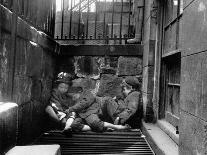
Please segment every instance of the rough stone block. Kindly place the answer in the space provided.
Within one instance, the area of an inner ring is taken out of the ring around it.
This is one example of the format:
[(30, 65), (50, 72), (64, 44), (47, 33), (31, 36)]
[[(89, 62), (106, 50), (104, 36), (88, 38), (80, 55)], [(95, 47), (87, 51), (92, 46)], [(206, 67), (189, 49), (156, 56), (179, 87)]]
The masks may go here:
[(138, 57), (121, 57), (123, 56), (119, 57), (118, 64), (118, 74), (119, 76), (130, 75), (140, 75), (142, 72), (142, 59)]
[(205, 53), (202, 53), (182, 58), (181, 81), (181, 90), (180, 95), (181, 93), (180, 102), (180, 107), (184, 110), (196, 116), (198, 116), (204, 119), (205, 120), (207, 120), (207, 107), (206, 103), (207, 97), (207, 82), (206, 78), (207, 66), (207, 52), (203, 52)]
[(55, 71), (56, 67), (56, 60), (54, 56), (52, 55), (51, 54), (51, 53), (45, 50), (43, 53), (43, 57), (42, 68), (42, 77), (45, 78), (50, 79), (54, 79), (54, 74), (56, 70)]
[[(20, 75), (26, 75), (26, 63), (29, 53), (27, 50), (27, 41), (24, 40), (20, 38), (17, 38), (16, 43), (16, 53), (15, 68), (15, 74)], [(32, 52), (31, 50), (30, 52)]]
[(59, 56), (57, 60), (58, 72), (58, 73), (62, 72), (66, 72), (71, 74), (74, 75), (75, 75), (75, 64), (74, 64), (75, 62), (74, 57), (71, 57)]
[(117, 71), (113, 68), (102, 68), (101, 71), (102, 74), (114, 74), (115, 75)]
[(195, 155), (199, 154), (203, 155), (207, 153), (207, 122), (197, 117), (186, 112), (181, 110), (180, 124), (179, 127), (179, 154), (182, 155)]
[(100, 69), (99, 58), (97, 57), (85, 56), (81, 56), (79, 57), (74, 58), (76, 59), (76, 60), (75, 64), (76, 62), (75, 68), (76, 68), (75, 72), (78, 77), (84, 77), (89, 76), (95, 78), (99, 77), (100, 73)]
[(41, 102), (36, 100), (32, 100), (19, 106), (18, 117), (18, 145), (24, 145), (30, 143), (43, 132), (46, 126), (48, 125), (45, 113), (44, 107), (45, 105)]
[(181, 44), (181, 49), (183, 49), (183, 53), (182, 51), (183, 56), (192, 54), (207, 50), (207, 43), (206, 45), (207, 39), (207, 28), (206, 26), (207, 22), (205, 16), (206, 12), (207, 2), (206, 0), (196, 0), (198, 1), (194, 1), (191, 3), (187, 2), (187, 4), (191, 4), (185, 9), (183, 18), (181, 19), (183, 20), (180, 26), (182, 29), (180, 34), (181, 38), (180, 39), (181, 41), (180, 46)]
[(73, 81), (72, 87), (82, 87), (84, 89), (95, 89), (96, 85), (96, 81), (92, 79), (87, 77), (88, 78), (80, 78), (73, 80)]
[(40, 77), (41, 75), (42, 70), (42, 66), (43, 50), (39, 47), (36, 45), (34, 45), (29, 42), (28, 42), (27, 46), (27, 50), (28, 56), (26, 62), (27, 67), (26, 72), (28, 76), (33, 77)]
[[(28, 77), (16, 76), (14, 78), (14, 85), (13, 96), (17, 104), (19, 105), (23, 103), (27, 102), (31, 100), (32, 92), (32, 85), (34, 89), (34, 85), (32, 79)], [(39, 88), (37, 91), (40, 96), (41, 91), (39, 94)], [(34, 90), (33, 91), (34, 93)]]
[(99, 89), (97, 95), (100, 96), (112, 96), (110, 97), (118, 96), (122, 96), (121, 87), (120, 83), (121, 84), (123, 80), (122, 78), (118, 77), (115, 75), (107, 74), (103, 74), (101, 77)]
[(2, 32), (1, 32), (0, 36), (2, 40), (2, 42), (0, 42), (0, 91), (2, 95), (2, 99), (5, 98), (5, 99), (7, 98), (7, 94), (8, 90), (7, 91), (9, 81), (8, 78), (9, 80), (8, 76), (9, 72), (9, 53), (11, 52), (11, 48), (10, 44), (11, 40), (11, 36), (6, 33)]

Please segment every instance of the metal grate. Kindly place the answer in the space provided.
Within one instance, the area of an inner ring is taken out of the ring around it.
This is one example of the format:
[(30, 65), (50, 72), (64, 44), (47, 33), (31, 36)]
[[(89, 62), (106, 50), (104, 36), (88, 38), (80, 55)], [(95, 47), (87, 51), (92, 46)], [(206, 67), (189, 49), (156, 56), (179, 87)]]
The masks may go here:
[(37, 144), (58, 144), (61, 146), (61, 150), (63, 155), (76, 154), (126, 154), (147, 155), (154, 155), (154, 153), (147, 142), (145, 138), (141, 136), (143, 134), (138, 130), (132, 130), (134, 131), (112, 132), (107, 132), (101, 133), (89, 132), (73, 133), (67, 136), (57, 131), (53, 131), (45, 133), (40, 137), (36, 143)]

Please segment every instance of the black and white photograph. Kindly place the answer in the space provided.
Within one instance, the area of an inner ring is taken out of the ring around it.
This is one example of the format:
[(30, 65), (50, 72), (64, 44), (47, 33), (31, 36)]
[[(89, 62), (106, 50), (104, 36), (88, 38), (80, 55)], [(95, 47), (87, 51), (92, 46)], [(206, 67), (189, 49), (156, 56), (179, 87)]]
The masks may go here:
[(207, 155), (207, 0), (0, 0), (0, 155)]

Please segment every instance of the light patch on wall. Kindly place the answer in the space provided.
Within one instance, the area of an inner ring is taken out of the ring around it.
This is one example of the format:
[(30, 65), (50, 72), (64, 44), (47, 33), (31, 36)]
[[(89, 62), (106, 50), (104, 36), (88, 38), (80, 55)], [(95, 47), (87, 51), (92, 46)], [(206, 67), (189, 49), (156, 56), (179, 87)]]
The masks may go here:
[(40, 35), (44, 35), (45, 33), (41, 31), (37, 31)]
[(174, 7), (175, 6), (179, 5), (178, 4), (178, 0), (173, 0)]
[(0, 108), (1, 106), (0, 111), (0, 113), (4, 112), (8, 110), (18, 106), (16, 103), (8, 102), (0, 102)]
[(206, 10), (206, 7), (204, 3), (202, 2), (201, 2), (198, 7), (198, 12), (202, 12)]
[(34, 46), (38, 46), (37, 43), (33, 42), (34, 41), (29, 41), (31, 45), (32, 44)]

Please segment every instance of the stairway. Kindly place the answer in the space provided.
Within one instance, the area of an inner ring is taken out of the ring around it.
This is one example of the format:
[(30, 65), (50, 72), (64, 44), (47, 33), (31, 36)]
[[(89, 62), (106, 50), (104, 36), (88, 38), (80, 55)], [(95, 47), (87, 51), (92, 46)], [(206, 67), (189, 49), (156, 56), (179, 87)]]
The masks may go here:
[(65, 135), (59, 131), (50, 131), (43, 134), (35, 143), (36, 144), (58, 144), (62, 147), (61, 148), (62, 155), (79, 154), (126, 154), (147, 155), (154, 155), (153, 151), (152, 150), (142, 134), (140, 130), (134, 129), (136, 130), (117, 132), (118, 131), (99, 133), (92, 132), (70, 133), (66, 135)]

